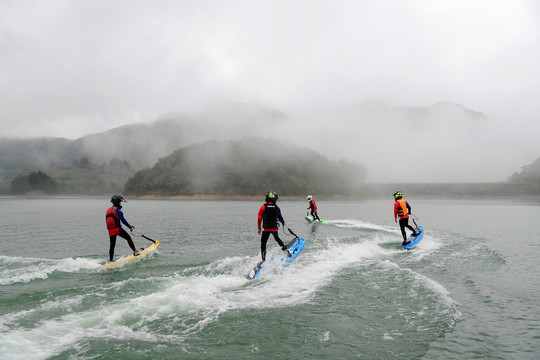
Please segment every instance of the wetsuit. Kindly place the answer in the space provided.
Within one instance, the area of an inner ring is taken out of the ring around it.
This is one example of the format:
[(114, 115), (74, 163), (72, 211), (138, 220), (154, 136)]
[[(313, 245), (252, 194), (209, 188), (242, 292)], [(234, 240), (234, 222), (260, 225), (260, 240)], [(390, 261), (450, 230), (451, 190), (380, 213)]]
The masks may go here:
[(313, 220), (317, 219), (319, 222), (321, 221), (319, 217), (318, 216), (317, 212), (317, 208), (316, 204), (314, 200), (310, 200), (309, 203), (309, 207), (311, 210), (311, 215), (313, 218)]
[(411, 208), (409, 204), (402, 198), (398, 198), (394, 204), (394, 216), (396, 221), (399, 215), (399, 223), (402, 235), (405, 243), (407, 240), (407, 235), (406, 237), (405, 226), (413, 232), (413, 234), (417, 234), (414, 228), (408, 224), (409, 218), (409, 213), (411, 213)]
[(281, 214), (280, 208), (276, 204), (272, 202), (267, 202), (260, 207), (258, 214), (258, 226), (259, 232), (261, 229), (261, 222), (262, 224), (261, 247), (261, 251), (262, 261), (264, 262), (266, 258), (266, 245), (270, 235), (271, 234), (282, 249), (282, 250), (286, 250), (285, 246), (281, 239), (279, 238), (278, 233), (278, 227), (277, 229), (278, 219), (284, 226), (285, 222)]
[(122, 211), (117, 207), (113, 206), (108, 209), (106, 213), (106, 223), (110, 238), (110, 247), (109, 251), (110, 261), (113, 261), (114, 251), (116, 243), (116, 237), (119, 236), (127, 240), (129, 246), (135, 253), (136, 249), (130, 235), (122, 228), (121, 223), (122, 223), (131, 229), (132, 227), (125, 218)]

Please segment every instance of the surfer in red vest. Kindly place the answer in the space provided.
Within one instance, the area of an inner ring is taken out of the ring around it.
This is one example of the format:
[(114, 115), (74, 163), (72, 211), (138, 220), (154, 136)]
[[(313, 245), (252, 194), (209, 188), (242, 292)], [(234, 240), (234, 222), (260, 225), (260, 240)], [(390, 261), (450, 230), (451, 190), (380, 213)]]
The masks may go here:
[(311, 195), (309, 195), (305, 198), (307, 199), (309, 203), (309, 207), (306, 209), (310, 209), (311, 211), (311, 215), (313, 219), (313, 221), (318, 220), (319, 222), (321, 221), (317, 213), (317, 208), (316, 204)]
[(406, 237), (405, 227), (413, 231), (412, 236), (418, 236), (414, 228), (408, 224), (409, 219), (409, 215), (411, 212), (411, 208), (409, 204), (402, 198), (402, 192), (399, 191), (393, 194), (395, 199), (394, 208), (394, 212), (395, 222), (398, 222), (397, 219), (399, 215), (399, 223), (402, 235), (404, 240), (401, 245), (405, 245), (410, 241), (407, 241), (407, 235)]
[(125, 202), (124, 198), (119, 195), (113, 195), (111, 199), (113, 206), (109, 208), (106, 212), (106, 223), (108, 231), (110, 238), (110, 248), (109, 250), (110, 262), (113, 262), (114, 251), (116, 242), (117, 235), (127, 240), (128, 244), (133, 251), (135, 256), (139, 256), (139, 252), (136, 249), (130, 235), (122, 228), (121, 223), (125, 224), (132, 232), (135, 226), (131, 226), (125, 218), (121, 209), (121, 202)]
[(271, 233), (284, 252), (288, 250), (278, 235), (278, 219), (285, 227), (285, 222), (282, 216), (280, 208), (276, 204), (278, 197), (276, 193), (271, 191), (266, 194), (265, 203), (260, 208), (258, 214), (258, 234), (261, 234), (261, 222), (262, 224), (261, 247), (261, 254), (262, 260), (258, 265), (262, 264), (266, 258), (266, 245)]

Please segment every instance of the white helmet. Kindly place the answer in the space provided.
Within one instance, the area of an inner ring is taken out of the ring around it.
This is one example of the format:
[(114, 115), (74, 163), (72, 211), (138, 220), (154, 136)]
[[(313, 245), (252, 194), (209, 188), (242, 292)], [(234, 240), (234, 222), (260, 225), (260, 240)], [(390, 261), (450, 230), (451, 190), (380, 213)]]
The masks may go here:
[(310, 195), (309, 195), (305, 198), (308, 200), (312, 200), (312, 196)]

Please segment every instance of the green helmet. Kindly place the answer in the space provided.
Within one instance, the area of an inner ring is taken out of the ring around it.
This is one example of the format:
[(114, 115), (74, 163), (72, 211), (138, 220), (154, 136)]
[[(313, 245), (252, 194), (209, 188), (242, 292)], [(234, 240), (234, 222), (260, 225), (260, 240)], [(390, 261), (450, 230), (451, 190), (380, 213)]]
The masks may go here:
[(270, 201), (275, 203), (278, 199), (278, 194), (272, 191), (271, 191), (267, 193), (266, 192), (265, 200), (266, 198), (266, 202), (268, 202)]
[(394, 199), (396, 199), (400, 197), (402, 197), (402, 192), (398, 191), (399, 192), (394, 193)]

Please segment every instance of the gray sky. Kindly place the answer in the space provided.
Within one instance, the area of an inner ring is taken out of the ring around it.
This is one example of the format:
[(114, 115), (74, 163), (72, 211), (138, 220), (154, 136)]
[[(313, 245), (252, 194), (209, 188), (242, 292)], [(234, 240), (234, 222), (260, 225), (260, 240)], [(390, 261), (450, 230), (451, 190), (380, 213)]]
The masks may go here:
[[(75, 138), (134, 122), (152, 121), (165, 113), (198, 111), (215, 102), (247, 102), (282, 111), (297, 118), (334, 111), (371, 100), (376, 100), (394, 106), (428, 106), (443, 101), (450, 101), (486, 115), (497, 125), (484, 144), (481, 134), (455, 133), (452, 138), (433, 138), (416, 149), (415, 156), (429, 156), (435, 145), (448, 140), (451, 153), (441, 147), (440, 153), (431, 155), (418, 179), (448, 181), (501, 180), (540, 155), (537, 136), (540, 131), (540, 2), (533, 0), (329, 0), (215, 1), (139, 0), (1, 0), (0, 8), (0, 137), (26, 137), (47, 136)], [(347, 152), (361, 154), (373, 179), (396, 179), (396, 171), (411, 180), (410, 164), (404, 162), (396, 169), (392, 142), (383, 132), (379, 142), (364, 125), (362, 129), (345, 128), (344, 137), (358, 131), (372, 142)], [(332, 139), (317, 139), (314, 150), (340, 149), (327, 142), (340, 141), (339, 131)], [(449, 174), (438, 178), (435, 166), (444, 164)], [(483, 157), (472, 157), (471, 150), (481, 152)], [(427, 132), (422, 139), (431, 139)]]
[(293, 113), (310, 112), (343, 107), (374, 99), (398, 106), (425, 106), (444, 100), (453, 101), (480, 112), (514, 121), (517, 126), (538, 129), (540, 82), (540, 7), (537, 1), (504, 0), (330, 1), (293, 0), (253, 1), (224, 1), (50, 0), (46, 1), (2, 0), (0, 4), (0, 106), (1, 136), (59, 136), (74, 138), (127, 123), (153, 120), (163, 113), (196, 109), (216, 100), (251, 102)]

